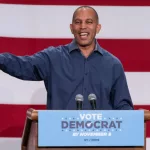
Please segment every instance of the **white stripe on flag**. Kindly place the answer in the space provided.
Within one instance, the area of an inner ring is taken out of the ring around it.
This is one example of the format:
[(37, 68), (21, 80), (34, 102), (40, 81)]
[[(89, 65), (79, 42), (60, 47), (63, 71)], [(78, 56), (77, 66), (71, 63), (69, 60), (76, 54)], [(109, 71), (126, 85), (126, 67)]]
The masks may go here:
[[(21, 150), (21, 138), (0, 138), (0, 144), (1, 150), (8, 150), (12, 149), (17, 150)], [(147, 145), (146, 146), (146, 150), (149, 150), (150, 148), (150, 138), (148, 138), (146, 139)]]
[[(0, 36), (7, 37), (15, 37), (48, 38), (71, 38), (73, 37), (71, 33), (69, 27), (69, 23), (70, 25), (72, 19), (72, 15), (77, 6), (51, 6), (41, 5), (43, 6), (37, 5), (16, 5), (0, 4), (0, 21), (1, 19), (0, 28)], [(130, 7), (126, 6), (93, 6), (98, 12), (100, 19), (100, 23), (102, 24), (102, 28), (101, 33), (96, 37), (101, 38), (109, 38), (116, 39), (114, 38), (130, 39), (134, 38), (135, 39), (150, 39), (150, 29), (149, 31), (150, 23), (150, 7), (142, 6), (144, 7), (134, 6)]]
[[(23, 81), (19, 79), (17, 79), (0, 71), (0, 86), (1, 96), (0, 104), (44, 104), (45, 106), (46, 102), (46, 91), (43, 82), (25, 81)], [(142, 72), (126, 72), (126, 74), (128, 85), (130, 90), (131, 96), (133, 100), (134, 105), (143, 105), (150, 104), (150, 98), (149, 100), (150, 94), (150, 93), (148, 89), (150, 89), (150, 72), (140, 73)]]

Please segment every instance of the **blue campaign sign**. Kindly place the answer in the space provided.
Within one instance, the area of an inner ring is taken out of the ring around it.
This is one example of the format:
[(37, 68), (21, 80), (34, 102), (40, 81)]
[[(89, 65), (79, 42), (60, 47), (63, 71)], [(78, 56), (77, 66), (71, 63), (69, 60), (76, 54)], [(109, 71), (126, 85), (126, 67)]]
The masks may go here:
[(86, 110), (48, 110), (43, 110), (38, 112), (38, 147), (59, 147), (64, 146), (62, 147), (75, 146), (144, 146), (144, 110), (114, 110), (116, 111), (110, 110), (106, 111), (106, 110), (100, 111), (102, 110), (96, 110), (92, 111)]

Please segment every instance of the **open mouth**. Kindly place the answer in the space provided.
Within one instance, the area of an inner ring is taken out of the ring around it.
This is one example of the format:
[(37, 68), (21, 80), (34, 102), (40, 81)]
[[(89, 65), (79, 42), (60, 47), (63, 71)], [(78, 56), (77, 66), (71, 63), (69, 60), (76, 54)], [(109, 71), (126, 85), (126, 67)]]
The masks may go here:
[(82, 40), (83, 39), (87, 39), (87, 38), (89, 34), (90, 33), (84, 32), (83, 32), (79, 34)]

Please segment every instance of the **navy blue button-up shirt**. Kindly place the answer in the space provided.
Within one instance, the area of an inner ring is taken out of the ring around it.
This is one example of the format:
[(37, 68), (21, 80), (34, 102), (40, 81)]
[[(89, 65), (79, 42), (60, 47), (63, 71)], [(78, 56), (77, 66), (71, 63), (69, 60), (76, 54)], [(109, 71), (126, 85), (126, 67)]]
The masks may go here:
[(87, 58), (83, 56), (76, 43), (74, 39), (72, 42), (66, 45), (55, 47), (49, 47), (46, 49), (31, 56), (17, 56), (7, 53), (0, 54), (0, 69), (9, 74), (20, 79), (26, 80), (39, 81), (44, 80), (45, 85), (47, 92), (47, 109), (66, 110), (76, 110), (76, 103), (75, 98), (77, 94), (82, 94), (84, 98), (83, 105), (83, 109), (86, 110), (91, 109), (91, 106), (88, 100), (88, 94), (94, 93), (97, 98), (96, 102), (97, 106), (97, 109), (105, 110), (118, 109), (133, 109), (133, 106), (129, 92), (122, 64), (118, 59), (107, 51), (102, 48), (96, 41), (96, 46), (92, 54)]

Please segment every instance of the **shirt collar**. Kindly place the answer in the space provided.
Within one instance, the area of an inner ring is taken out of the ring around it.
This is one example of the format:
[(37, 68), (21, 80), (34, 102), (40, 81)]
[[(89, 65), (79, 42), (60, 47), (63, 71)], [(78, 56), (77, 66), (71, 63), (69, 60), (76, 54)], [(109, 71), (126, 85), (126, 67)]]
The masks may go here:
[[(73, 40), (69, 45), (69, 52), (72, 52), (74, 50), (79, 50), (79, 49), (75, 40), (74, 38)], [(103, 50), (100, 46), (97, 40), (94, 41), (96, 41), (96, 45), (94, 51), (96, 51), (103, 55)]]

